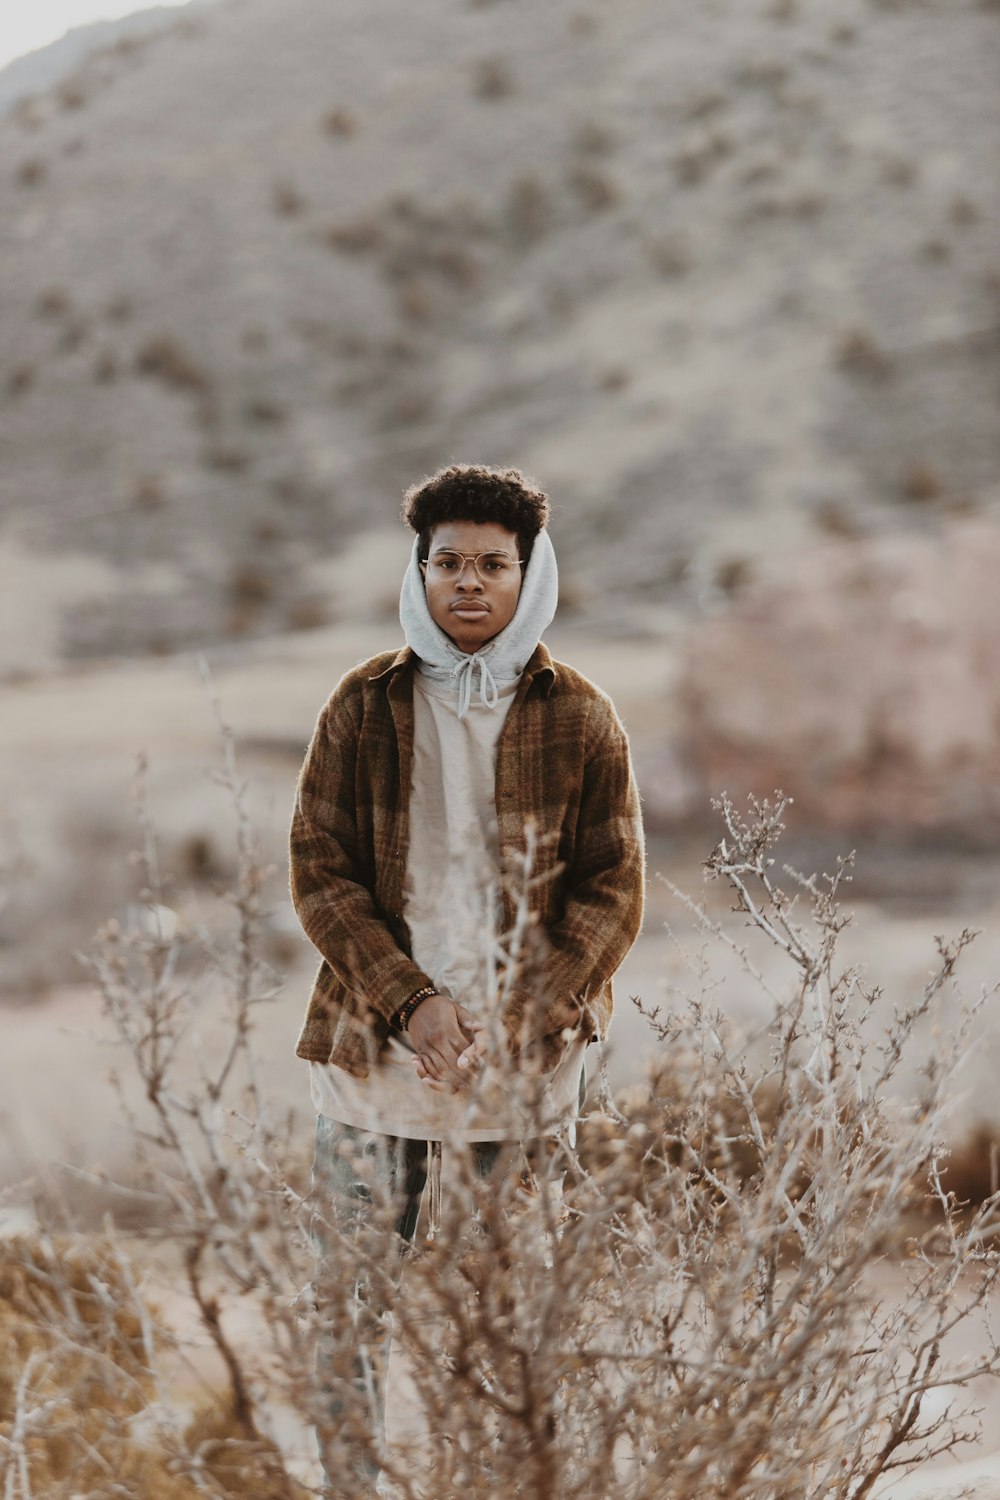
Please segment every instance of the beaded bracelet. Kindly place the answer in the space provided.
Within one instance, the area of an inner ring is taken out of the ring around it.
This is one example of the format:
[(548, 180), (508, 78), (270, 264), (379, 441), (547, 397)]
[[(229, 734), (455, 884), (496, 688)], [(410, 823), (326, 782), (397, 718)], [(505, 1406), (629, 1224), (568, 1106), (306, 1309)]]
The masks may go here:
[(411, 1017), (422, 1001), (439, 993), (433, 985), (428, 985), (417, 990), (408, 998), (395, 1014), (393, 1022), (397, 1029), (403, 1032), (407, 1031)]

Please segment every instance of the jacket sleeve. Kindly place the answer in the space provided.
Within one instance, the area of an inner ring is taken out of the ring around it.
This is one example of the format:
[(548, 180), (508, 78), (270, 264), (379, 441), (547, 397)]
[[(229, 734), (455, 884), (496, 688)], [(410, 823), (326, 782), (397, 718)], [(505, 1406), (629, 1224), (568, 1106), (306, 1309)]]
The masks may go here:
[[(525, 977), (535, 1001), (528, 1001), (523, 990), (515, 993), (510, 1017), (520, 1016), (522, 1042), (531, 1034), (542, 1039), (546, 1065), (553, 1065), (561, 1049), (559, 1038), (562, 1030), (582, 1025), (591, 1037), (597, 1029), (593, 1014), (588, 1014), (588, 1002), (606, 985), (629, 952), (641, 928), (644, 908), (645, 854), (639, 799), (626, 733), (610, 701), (603, 698), (594, 705), (588, 727), (581, 796), (572, 861), (564, 873), (565, 899), (562, 918), (543, 932), (540, 957)], [(520, 1051), (516, 1034), (511, 1039), (515, 1051)]]
[(290, 834), (290, 895), (304, 931), (341, 983), (388, 1022), (410, 994), (432, 981), (401, 949), (366, 883), (358, 849), (355, 809), (356, 782), (355, 776), (361, 714), (357, 694), (342, 684), (321, 711), (298, 780)]

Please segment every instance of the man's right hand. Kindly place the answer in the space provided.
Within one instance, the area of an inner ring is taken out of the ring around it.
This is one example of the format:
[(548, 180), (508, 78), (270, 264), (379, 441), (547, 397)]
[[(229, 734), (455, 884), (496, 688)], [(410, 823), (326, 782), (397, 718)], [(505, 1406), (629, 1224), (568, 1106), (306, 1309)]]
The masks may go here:
[(417, 1055), (430, 1078), (436, 1082), (449, 1085), (453, 1088), (462, 1088), (470, 1082), (468, 1068), (458, 1069), (458, 1059), (475, 1039), (475, 1034), (462, 1023), (461, 1016), (468, 1013), (446, 996), (434, 995), (422, 1001), (410, 1018), (407, 1031)]

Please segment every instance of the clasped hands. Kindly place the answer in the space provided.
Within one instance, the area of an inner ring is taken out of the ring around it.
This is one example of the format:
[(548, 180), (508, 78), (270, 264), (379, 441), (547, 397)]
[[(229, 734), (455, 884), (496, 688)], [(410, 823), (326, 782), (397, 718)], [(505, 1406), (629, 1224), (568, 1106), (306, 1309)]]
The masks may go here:
[(454, 1094), (467, 1087), (481, 1066), (487, 1050), (487, 1025), (463, 1005), (445, 996), (433, 995), (421, 1002), (410, 1018), (407, 1031), (416, 1053), (414, 1063), (418, 1076), (435, 1092)]
[[(414, 1064), (419, 1078), (436, 1092), (454, 1094), (467, 1087), (482, 1065), (488, 1050), (488, 1029), (486, 1023), (458, 1002), (441, 995), (434, 995), (422, 1001), (412, 1015), (407, 1029), (415, 1050)], [(549, 1005), (544, 1018), (544, 1030), (546, 1038), (577, 1027), (581, 1020), (581, 1005), (570, 998)]]

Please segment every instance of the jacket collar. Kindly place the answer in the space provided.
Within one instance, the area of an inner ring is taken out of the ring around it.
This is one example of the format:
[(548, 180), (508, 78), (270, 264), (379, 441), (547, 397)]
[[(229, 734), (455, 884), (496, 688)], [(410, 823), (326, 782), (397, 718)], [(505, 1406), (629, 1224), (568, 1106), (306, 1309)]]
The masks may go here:
[[(522, 676), (530, 682), (536, 677), (541, 678), (543, 689), (547, 695), (558, 674), (553, 659), (544, 642), (540, 641), (525, 666)], [(404, 645), (386, 667), (379, 672), (372, 674), (369, 680), (375, 682), (394, 677), (397, 672), (412, 668), (417, 656), (409, 645)]]

